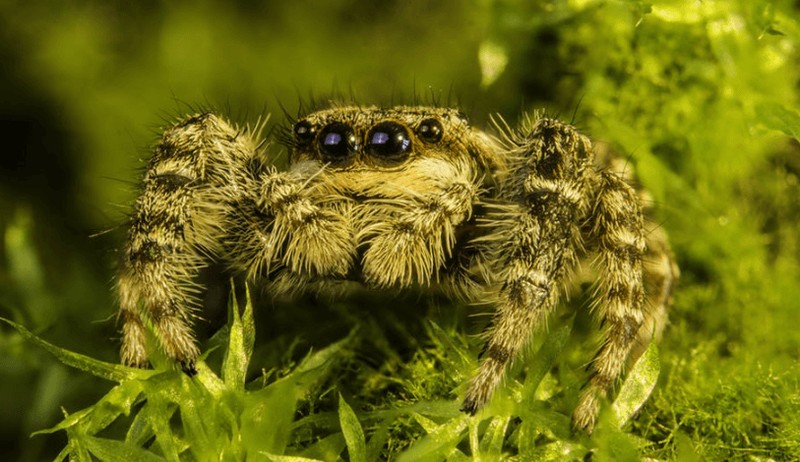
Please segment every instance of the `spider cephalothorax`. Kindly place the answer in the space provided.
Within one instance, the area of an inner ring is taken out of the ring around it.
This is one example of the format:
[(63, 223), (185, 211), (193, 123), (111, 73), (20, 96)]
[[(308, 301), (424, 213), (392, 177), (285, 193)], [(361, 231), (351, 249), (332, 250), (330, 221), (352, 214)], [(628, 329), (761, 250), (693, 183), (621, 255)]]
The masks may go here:
[(597, 255), (596, 311), (604, 324), (605, 341), (592, 363), (592, 374), (572, 418), (576, 428), (593, 429), (600, 400), (621, 374), (631, 355), (662, 329), (673, 283), (678, 274), (663, 233), (646, 225), (641, 196), (613, 166), (614, 159), (596, 160), (589, 140), (569, 125), (548, 117), (527, 121), (518, 129), (499, 128), (498, 138), (471, 127), (459, 111), (429, 107), (333, 107), (307, 115), (292, 126), (289, 168), (281, 172), (267, 163), (266, 149), (251, 131), (238, 129), (211, 113), (190, 116), (165, 130), (144, 177), (118, 277), (123, 333), (122, 360), (129, 365), (147, 366), (144, 323), (150, 322), (165, 353), (192, 375), (198, 352), (190, 324), (200, 288), (195, 281), (198, 270), (213, 260), (254, 282), (264, 283), (272, 293), (327, 289), (347, 280), (375, 288), (397, 289), (427, 287), (472, 301), (492, 304), (495, 314), (480, 365), (469, 386), (461, 409), (472, 414), (486, 404), (511, 361), (555, 307), (566, 278), (585, 255)]

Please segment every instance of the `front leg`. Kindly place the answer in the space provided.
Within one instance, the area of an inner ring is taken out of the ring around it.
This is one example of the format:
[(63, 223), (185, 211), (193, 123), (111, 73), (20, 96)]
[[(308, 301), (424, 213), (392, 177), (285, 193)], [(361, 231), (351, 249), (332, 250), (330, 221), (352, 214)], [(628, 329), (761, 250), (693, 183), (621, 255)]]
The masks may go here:
[(326, 183), (324, 166), (316, 162), (309, 161), (288, 171), (277, 171), (274, 167), (256, 166), (244, 195), (235, 204), (227, 221), (231, 233), (224, 253), (234, 269), (245, 274), (250, 281), (262, 280), (279, 268), (287, 268), (293, 277), (307, 280), (316, 277), (344, 277), (351, 268), (355, 253), (354, 230), (349, 218), (352, 202), (340, 196)]
[[(475, 165), (465, 162), (450, 162), (434, 159), (418, 162), (406, 170), (402, 179), (407, 183), (389, 184), (382, 186), (385, 198), (366, 201), (365, 213), (360, 217), (358, 240), (366, 245), (362, 263), (364, 280), (371, 287), (407, 287), (415, 283), (426, 285), (437, 279), (437, 273), (444, 267), (446, 259), (451, 256), (456, 238), (456, 228), (471, 216), (473, 206), (478, 200), (479, 189), (475, 184)], [(414, 191), (422, 186), (432, 189), (428, 191)]]
[(146, 170), (117, 275), (117, 285), (120, 306), (119, 315), (123, 321), (121, 357), (123, 363), (144, 368), (148, 362), (145, 338), (145, 323), (151, 324), (161, 348), (168, 357), (180, 363), (187, 373), (195, 374), (194, 362), (199, 353), (191, 327), (194, 307), (198, 304), (195, 277), (208, 258), (217, 256), (224, 229), (221, 225), (226, 212), (228, 199), (236, 194), (245, 178), (237, 166), (243, 165), (256, 154), (256, 143), (249, 133), (238, 130), (213, 114), (199, 114), (185, 119), (166, 129)]
[(494, 300), (497, 310), (478, 371), (471, 381), (462, 406), (463, 411), (473, 414), (487, 403), (501, 380), (507, 366), (552, 311), (557, 302), (561, 284), (566, 271), (574, 265), (580, 244), (580, 223), (587, 210), (586, 192), (591, 181), (591, 149), (588, 140), (571, 127), (553, 119), (539, 119), (529, 130), (508, 136), (513, 163), (510, 174), (504, 185), (504, 193), (511, 204), (490, 215), (488, 245), (492, 247), (491, 266), (500, 286)]

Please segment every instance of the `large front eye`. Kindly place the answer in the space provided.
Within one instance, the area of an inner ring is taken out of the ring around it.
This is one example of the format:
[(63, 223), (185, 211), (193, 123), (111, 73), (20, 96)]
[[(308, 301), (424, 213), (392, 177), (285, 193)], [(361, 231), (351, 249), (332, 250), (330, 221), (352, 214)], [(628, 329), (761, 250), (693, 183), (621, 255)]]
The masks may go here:
[(293, 129), (294, 136), (297, 144), (301, 146), (307, 145), (313, 141), (316, 135), (316, 131), (314, 127), (310, 122), (305, 120), (297, 122), (294, 126)]
[(403, 125), (393, 122), (383, 122), (373, 127), (370, 131), (367, 137), (367, 150), (369, 154), (389, 160), (397, 160), (405, 155), (411, 148), (411, 141), (407, 130)]
[(319, 138), (319, 147), (322, 155), (332, 161), (343, 160), (357, 150), (357, 144), (354, 132), (348, 125), (336, 122), (328, 125), (321, 131)]

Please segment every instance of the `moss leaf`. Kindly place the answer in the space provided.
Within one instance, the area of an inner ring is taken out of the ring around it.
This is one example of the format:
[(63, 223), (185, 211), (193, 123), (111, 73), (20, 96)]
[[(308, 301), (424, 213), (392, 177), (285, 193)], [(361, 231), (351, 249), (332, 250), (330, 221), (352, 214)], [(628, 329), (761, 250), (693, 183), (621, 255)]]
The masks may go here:
[(240, 315), (239, 308), (235, 293), (235, 286), (231, 289), (231, 300), (229, 304), (230, 321), (229, 344), (222, 366), (222, 376), (225, 383), (231, 389), (242, 389), (245, 383), (248, 365), (253, 350), (255, 334), (252, 303), (248, 289), (246, 287), (246, 300), (244, 312)]
[(35, 335), (24, 327), (5, 318), (0, 318), (1, 321), (6, 323), (15, 329), (26, 339), (34, 343), (49, 352), (64, 364), (89, 373), (95, 376), (112, 381), (119, 382), (135, 379), (144, 379), (152, 375), (154, 371), (133, 368), (117, 364), (109, 363), (60, 348), (45, 341)]
[(339, 421), (345, 438), (350, 462), (366, 462), (366, 444), (364, 432), (358, 419), (354, 412), (340, 394), (339, 403)]
[(70, 428), (80, 428), (83, 433), (92, 434), (105, 428), (121, 415), (128, 415), (130, 410), (142, 391), (142, 382), (135, 380), (123, 382), (113, 388), (93, 406), (66, 416), (64, 420), (52, 428), (35, 432), (33, 435), (53, 433), (62, 430), (66, 430)]
[(619, 426), (624, 425), (644, 404), (652, 392), (658, 380), (660, 369), (659, 355), (655, 342), (651, 344), (639, 359), (622, 385), (618, 395), (612, 406), (615, 415)]
[(165, 459), (156, 455), (153, 453), (142, 448), (123, 442), (104, 438), (92, 437), (86, 437), (84, 444), (88, 451), (98, 459), (105, 462), (152, 462), (165, 461)]
[(467, 428), (471, 419), (466, 415), (459, 418), (453, 419), (441, 425), (414, 444), (397, 458), (398, 462), (403, 462), (425, 460), (444, 460), (449, 453), (453, 450), (463, 437), (463, 433)]
[(787, 108), (781, 104), (777, 103), (763, 103), (756, 106), (756, 112), (758, 119), (768, 127), (772, 129), (778, 130), (800, 141), (800, 114)]

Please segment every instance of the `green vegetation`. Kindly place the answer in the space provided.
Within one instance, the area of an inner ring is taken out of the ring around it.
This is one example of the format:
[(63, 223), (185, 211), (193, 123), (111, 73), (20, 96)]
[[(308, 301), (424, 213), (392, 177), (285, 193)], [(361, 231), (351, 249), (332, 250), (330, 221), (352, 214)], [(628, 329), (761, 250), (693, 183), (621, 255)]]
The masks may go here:
[[(423, 460), (497, 458), (510, 451), (531, 456), (536, 460), (561, 460), (564, 455), (580, 460), (593, 449), (613, 460), (637, 458), (637, 448), (647, 443), (619, 430), (647, 399), (659, 376), (659, 362), (655, 346), (651, 346), (629, 375), (599, 429), (590, 440), (579, 441), (571, 436), (567, 416), (550, 408), (554, 404), (577, 399), (574, 385), (563, 397), (553, 398), (561, 391), (550, 371), (570, 336), (569, 324), (552, 332), (527, 366), (525, 380), (508, 380), (509, 392), (497, 399), (475, 419), (461, 413), (454, 399), (427, 400), (423, 395), (449, 395), (453, 377), (463, 377), (477, 365), (464, 345), (452, 343), (453, 332), (446, 332), (432, 323), (428, 324), (429, 345), (405, 365), (407, 372), (391, 378), (362, 372), (353, 384), (339, 383), (341, 370), (362, 371), (370, 367), (354, 359), (356, 332), (338, 342), (308, 356), (274, 380), (268, 372), (246, 384), (246, 377), (255, 339), (252, 302), (248, 299), (241, 315), (235, 299), (230, 302), (230, 323), (215, 339), (226, 344), (219, 375), (200, 362), (198, 376), (191, 378), (158, 360), (155, 370), (144, 370), (106, 363), (53, 346), (7, 320), (21, 335), (49, 351), (63, 363), (119, 384), (91, 407), (66, 415), (61, 423), (38, 434), (66, 431), (69, 443), (56, 460), (138, 461), (163, 460), (335, 460), (346, 453), (352, 461), (382, 460), (395, 455), (400, 460)], [(378, 396), (370, 386), (385, 379), (418, 396), (406, 404), (402, 399), (387, 400), (379, 407), (365, 401), (364, 395)], [(366, 410), (355, 412), (343, 396), (344, 392)], [(119, 422), (126, 432), (115, 440), (113, 425)], [(443, 380), (450, 382), (446, 388), (438, 384)], [(365, 436), (364, 425), (369, 431), (369, 440)]]
[[(482, 459), (583, 460), (589, 450), (594, 460), (800, 460), (800, 331), (794, 327), (800, 310), (800, 7), (792, 1), (744, 0), (720, 1), (526, 0), (342, 2), (171, 2), (77, 2), (57, 5), (1, 1), (0, 16), (4, 123), (12, 129), (0, 168), (0, 315), (12, 323), (0, 325), (0, 459), (34, 460), (71, 454), (78, 460), (239, 460), (376, 460), (390, 456), (403, 460)], [(350, 94), (363, 103), (390, 104), (418, 99), (461, 104), (478, 125), (496, 111), (509, 119), (539, 107), (573, 120), (582, 130), (627, 156), (656, 201), (660, 222), (669, 234), (682, 271), (669, 326), (657, 351), (651, 348), (602, 415), (599, 429), (590, 437), (570, 433), (568, 423), (592, 348), (594, 326), (580, 299), (565, 307), (512, 371), (501, 394), (473, 420), (458, 412), (458, 396), (477, 356), (479, 326), (466, 307), (404, 299), (323, 302), (301, 299), (292, 310), (254, 295), (255, 305), (229, 303), (228, 322), (205, 322), (207, 358), (193, 381), (159, 360), (151, 372), (115, 366), (117, 345), (110, 284), (115, 250), (124, 237), (124, 211), (134, 195), (137, 168), (157, 125), (196, 104), (214, 107), (244, 124), (269, 111), (280, 124), (281, 105), (292, 115), (307, 94)]]

